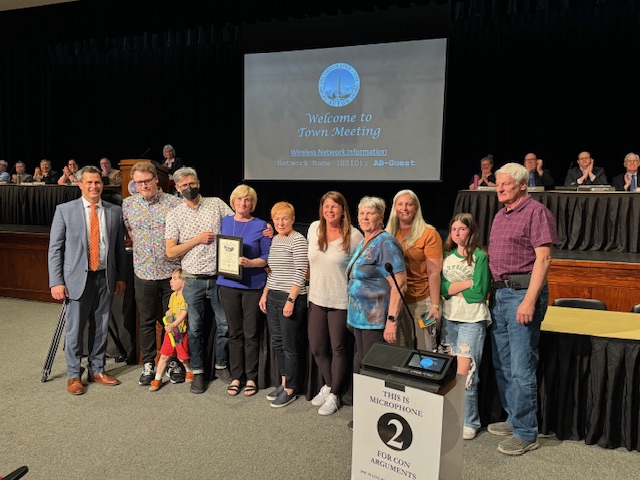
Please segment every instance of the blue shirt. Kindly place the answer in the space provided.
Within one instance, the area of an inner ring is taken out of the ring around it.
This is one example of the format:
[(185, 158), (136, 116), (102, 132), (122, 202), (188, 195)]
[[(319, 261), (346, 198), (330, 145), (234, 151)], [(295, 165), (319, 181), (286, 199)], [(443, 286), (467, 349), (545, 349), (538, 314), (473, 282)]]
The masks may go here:
[[(242, 237), (243, 241), (243, 251), (242, 256), (249, 259), (261, 258), (267, 260), (272, 240), (261, 233), (266, 229), (266, 222), (257, 218), (253, 218), (247, 222), (238, 222), (232, 215), (222, 218), (220, 235), (237, 236)], [(243, 267), (242, 272), (242, 280), (237, 280), (218, 276), (217, 285), (233, 288), (248, 289), (262, 289), (265, 284), (267, 275), (264, 267), (252, 268)]]
[(394, 273), (405, 272), (405, 265), (401, 246), (395, 238), (388, 232), (384, 231), (372, 239), (363, 249), (364, 240), (360, 242), (347, 268), (348, 280), (348, 324), (354, 328), (370, 330), (377, 329), (384, 329), (389, 309), (391, 286), (386, 278), (390, 275), (385, 268), (385, 263), (391, 263)]

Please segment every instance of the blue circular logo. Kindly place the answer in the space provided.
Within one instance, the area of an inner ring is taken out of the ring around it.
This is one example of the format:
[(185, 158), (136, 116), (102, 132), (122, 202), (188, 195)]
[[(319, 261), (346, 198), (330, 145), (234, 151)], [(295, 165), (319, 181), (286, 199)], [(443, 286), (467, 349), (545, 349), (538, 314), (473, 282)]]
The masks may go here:
[(320, 77), (318, 85), (319, 93), (324, 102), (333, 107), (340, 107), (350, 104), (356, 97), (360, 88), (360, 78), (356, 70), (348, 64), (344, 63), (335, 63), (324, 70)]

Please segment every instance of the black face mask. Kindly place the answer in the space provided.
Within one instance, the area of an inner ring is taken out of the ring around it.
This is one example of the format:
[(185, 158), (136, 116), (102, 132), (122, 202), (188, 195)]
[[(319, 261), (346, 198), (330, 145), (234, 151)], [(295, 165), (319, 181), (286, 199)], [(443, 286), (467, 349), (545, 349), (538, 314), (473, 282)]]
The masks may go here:
[(182, 191), (182, 196), (188, 200), (192, 201), (196, 199), (199, 195), (199, 188), (197, 187), (190, 187)]

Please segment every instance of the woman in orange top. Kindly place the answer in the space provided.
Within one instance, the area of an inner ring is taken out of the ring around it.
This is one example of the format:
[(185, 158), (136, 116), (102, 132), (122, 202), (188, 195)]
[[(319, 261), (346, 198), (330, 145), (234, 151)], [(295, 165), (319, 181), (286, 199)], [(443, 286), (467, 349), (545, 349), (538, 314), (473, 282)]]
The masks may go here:
[[(407, 287), (405, 298), (416, 324), (417, 348), (421, 350), (437, 351), (437, 332), (440, 327), (440, 285), (443, 257), (442, 240), (437, 230), (431, 225), (425, 222), (418, 197), (413, 191), (406, 189), (397, 193), (393, 200), (393, 205), (386, 230), (394, 236), (402, 246), (407, 276)], [(412, 346), (412, 334), (411, 319), (404, 309), (396, 343), (403, 346)], [(427, 324), (420, 318), (424, 313)]]

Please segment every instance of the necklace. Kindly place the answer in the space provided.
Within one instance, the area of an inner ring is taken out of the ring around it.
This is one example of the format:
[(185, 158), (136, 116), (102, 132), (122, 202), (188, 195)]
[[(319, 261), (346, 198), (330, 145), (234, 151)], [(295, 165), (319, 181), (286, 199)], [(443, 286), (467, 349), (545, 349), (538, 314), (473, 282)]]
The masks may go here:
[(239, 222), (239, 221), (234, 219), (233, 234), (233, 236), (237, 236), (235, 234), (236, 224), (239, 223), (245, 223), (244, 227), (238, 236), (241, 237), (242, 237), (244, 232), (246, 229), (248, 225), (248, 223), (253, 219), (251, 219), (246, 222)]

